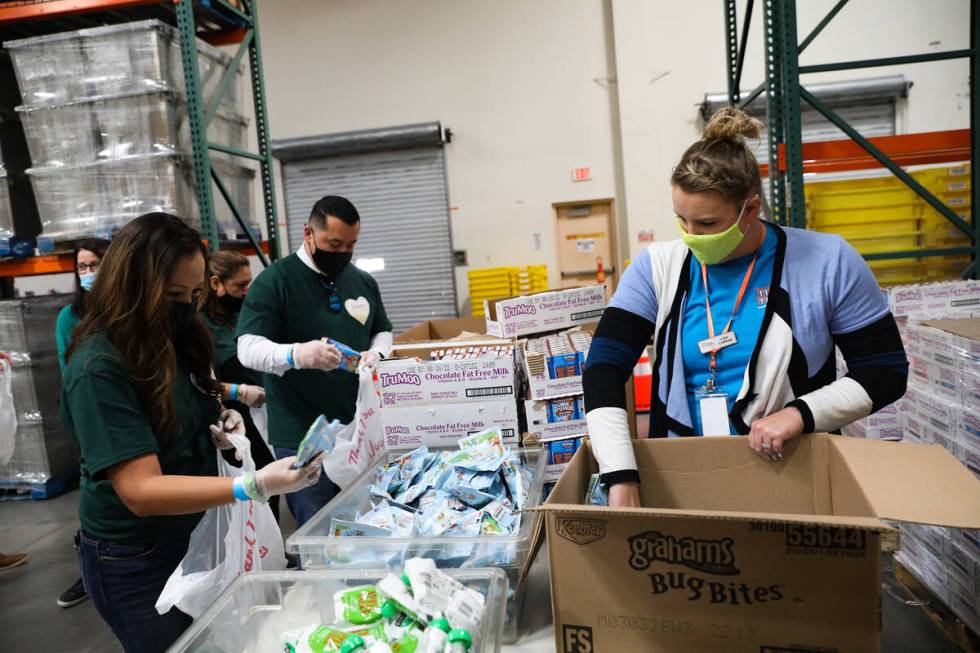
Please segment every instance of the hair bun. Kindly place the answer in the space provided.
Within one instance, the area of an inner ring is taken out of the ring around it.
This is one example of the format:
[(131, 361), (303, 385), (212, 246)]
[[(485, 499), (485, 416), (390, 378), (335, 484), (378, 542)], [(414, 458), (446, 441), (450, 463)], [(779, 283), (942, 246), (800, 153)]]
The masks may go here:
[(709, 141), (714, 140), (741, 142), (746, 138), (759, 139), (762, 125), (759, 121), (751, 117), (743, 111), (733, 106), (726, 106), (714, 113), (704, 129), (702, 138)]

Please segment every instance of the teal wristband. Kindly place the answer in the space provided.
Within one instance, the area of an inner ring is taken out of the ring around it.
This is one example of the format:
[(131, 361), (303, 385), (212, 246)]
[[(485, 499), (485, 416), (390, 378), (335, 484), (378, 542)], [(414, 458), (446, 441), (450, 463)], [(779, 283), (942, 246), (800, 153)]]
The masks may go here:
[(295, 368), (294, 355), (294, 350), (296, 345), (295, 344), (290, 347), (287, 356), (287, 362), (291, 368)]
[(237, 400), (238, 392), (239, 387), (238, 384), (231, 384), (230, 395), (230, 400), (235, 401)]
[(238, 477), (233, 480), (233, 493), (236, 500), (241, 501), (249, 501), (251, 498), (245, 488), (243, 478)]
[(250, 499), (257, 500), (263, 502), (267, 502), (268, 498), (264, 495), (258, 485), (256, 475), (254, 472), (247, 472), (240, 478), (242, 478), (244, 489)]

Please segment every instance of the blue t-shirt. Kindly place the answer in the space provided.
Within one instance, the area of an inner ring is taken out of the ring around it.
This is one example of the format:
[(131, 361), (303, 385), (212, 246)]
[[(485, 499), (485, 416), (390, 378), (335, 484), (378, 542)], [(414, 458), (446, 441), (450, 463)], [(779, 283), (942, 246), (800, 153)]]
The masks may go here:
[[(716, 355), (717, 367), (716, 390), (727, 394), (729, 411), (742, 386), (746, 368), (757, 343), (768, 300), (768, 293), (778, 241), (773, 228), (767, 228), (767, 233), (741, 304), (733, 320), (730, 330), (736, 335), (737, 343), (719, 350)], [(701, 265), (693, 256), (690, 268), (690, 287), (684, 312), (681, 340), (687, 396), (695, 432), (701, 435), (701, 425), (698, 417), (696, 392), (704, 386), (710, 376), (710, 354), (702, 354), (697, 343), (709, 337)], [(720, 335), (730, 316), (743, 279), (755, 255), (752, 253), (724, 263), (707, 266), (708, 285), (715, 335)], [(732, 425), (731, 433), (737, 433)]]

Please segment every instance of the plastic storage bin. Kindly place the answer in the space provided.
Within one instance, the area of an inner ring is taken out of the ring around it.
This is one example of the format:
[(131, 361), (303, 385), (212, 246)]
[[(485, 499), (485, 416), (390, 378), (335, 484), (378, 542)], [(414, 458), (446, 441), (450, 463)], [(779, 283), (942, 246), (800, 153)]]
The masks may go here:
[(13, 215), (9, 199), (9, 187), (6, 172), (2, 165), (0, 165), (0, 238), (8, 238), (14, 235)]
[[(80, 99), (121, 93), (169, 88), (183, 93), (185, 89), (178, 31), (156, 19), (104, 27), (92, 28), (4, 42), (10, 53), (24, 104), (29, 106), (56, 104)], [(207, 106), (211, 105), (224, 74), (233, 61), (230, 55), (197, 39), (199, 74), (204, 100)], [(240, 114), (243, 95), (243, 70), (239, 68), (236, 79), (222, 99), (222, 107)]]
[[(176, 152), (191, 153), (191, 142), (186, 107), (175, 91), (168, 90), (131, 92), (46, 106), (22, 106), (17, 108), (23, 127), (34, 167), (79, 165), (102, 160)], [(246, 118), (220, 110), (215, 116), (208, 129), (209, 140), (240, 149), (245, 148), (247, 123)]]
[[(375, 583), (388, 574), (387, 570), (329, 571), (260, 572), (241, 575), (190, 628), (169, 648), (169, 653), (266, 653), (283, 651), (281, 637), (284, 632), (301, 628), (316, 623), (328, 624), (335, 620), (333, 597), (335, 592), (352, 586)], [(498, 569), (449, 570), (451, 577), (486, 595), (486, 608), (479, 632), (474, 634), (473, 653), (494, 653), (500, 650), (504, 603), (507, 585), (506, 576)]]
[(80, 166), (36, 168), (27, 171), (33, 187), (44, 235), (60, 241), (112, 232), (142, 214), (153, 211), (164, 211), (178, 215), (197, 228), (197, 223), (190, 160), (182, 156), (165, 154), (145, 157), (105, 161)]
[[(419, 537), (413, 538), (379, 537), (334, 538), (328, 535), (332, 518), (352, 520), (358, 511), (363, 513), (371, 509), (368, 487), (374, 482), (374, 469), (370, 469), (348, 486), (291, 537), (287, 541), (286, 550), (299, 556), (303, 569), (401, 568), (405, 559), (420, 557), (432, 559), (441, 568), (495, 567), (505, 571), (511, 588), (504, 631), (504, 643), (516, 642), (524, 596), (523, 588), (515, 592), (521, 571), (529, 561), (533, 538), (539, 517), (536, 513), (524, 513), (520, 530), (513, 535), (486, 535), (478, 537)], [(536, 507), (541, 503), (547, 457), (541, 448), (515, 450), (524, 455), (533, 473), (526, 507)], [(406, 452), (388, 453), (387, 463)]]
[[(60, 241), (96, 235), (109, 235), (140, 215), (153, 211), (170, 212), (184, 219), (194, 228), (200, 228), (199, 212), (196, 201), (191, 159), (188, 155), (163, 154), (104, 161), (79, 166), (33, 168), (27, 171), (33, 186), (44, 235)], [(246, 221), (251, 221), (252, 215), (255, 169), (220, 159), (213, 159), (212, 164), (232, 196)], [(220, 233), (227, 238), (241, 231), (230, 209), (221, 197), (216, 185), (212, 183), (213, 206)]]

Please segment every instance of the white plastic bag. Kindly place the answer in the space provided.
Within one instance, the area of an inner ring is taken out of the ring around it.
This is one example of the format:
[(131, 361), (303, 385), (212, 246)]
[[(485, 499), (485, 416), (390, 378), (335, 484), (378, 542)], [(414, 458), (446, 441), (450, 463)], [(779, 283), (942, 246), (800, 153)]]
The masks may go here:
[(274, 452), (269, 444), (268, 429), (268, 422), (267, 409), (265, 405), (259, 408), (250, 407), (249, 412), (253, 422), (261, 437), (270, 453), (275, 458)]
[(15, 446), (17, 426), (17, 419), (16, 410), (13, 403), (12, 386), (13, 371), (10, 363), (0, 360), (0, 464), (7, 464), (13, 456)]
[[(248, 501), (229, 504), (208, 510), (191, 535), (188, 550), (180, 564), (170, 577), (155, 605), (159, 614), (166, 614), (173, 606), (196, 619), (238, 575), (246, 572), (283, 570), (286, 564), (281, 532), (269, 506), (262, 502)], [(218, 452), (219, 475), (234, 478), (255, 469), (247, 438), (233, 435), (229, 438), (242, 454), (242, 467), (237, 468), (227, 463)]]
[(374, 462), (385, 449), (380, 410), (381, 406), (380, 392), (377, 383), (376, 372), (373, 367), (366, 367), (359, 370), (359, 389), (354, 420), (337, 432), (335, 447), (324, 456), (323, 463), (324, 471), (333, 482), (342, 488), (346, 487)]

